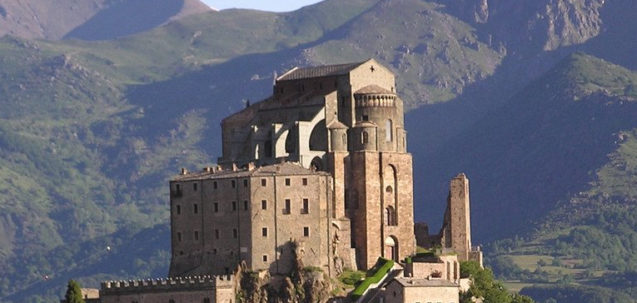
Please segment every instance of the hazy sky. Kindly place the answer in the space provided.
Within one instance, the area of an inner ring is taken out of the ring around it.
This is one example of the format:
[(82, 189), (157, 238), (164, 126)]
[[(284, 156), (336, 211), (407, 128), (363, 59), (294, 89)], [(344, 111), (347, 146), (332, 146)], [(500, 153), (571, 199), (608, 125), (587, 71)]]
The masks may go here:
[(201, 0), (206, 4), (217, 9), (238, 8), (248, 8), (269, 11), (281, 12), (288, 11), (292, 11), (304, 6), (322, 1), (320, 0)]

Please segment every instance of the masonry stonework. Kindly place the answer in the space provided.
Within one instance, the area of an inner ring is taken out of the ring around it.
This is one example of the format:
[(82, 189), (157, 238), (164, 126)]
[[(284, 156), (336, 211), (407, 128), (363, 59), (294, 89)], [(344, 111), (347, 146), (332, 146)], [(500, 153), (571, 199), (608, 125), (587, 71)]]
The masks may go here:
[[(170, 181), (171, 261), (168, 280), (103, 283), (101, 293), (104, 302), (232, 302), (239, 286), (235, 280), (221, 278), (243, 268), (274, 277), (283, 277), (298, 269), (299, 265), (317, 268), (333, 278), (347, 268), (365, 270), (373, 267), (379, 257), (391, 259), (404, 268), (406, 277), (393, 279), (387, 286), (397, 291), (379, 292), (390, 302), (410, 302), (421, 296), (450, 303), (458, 301), (459, 261), (472, 259), (481, 261), (481, 252), (471, 248), (468, 181), (462, 174), (452, 180), (443, 227), (439, 235), (429, 235), (427, 225), (414, 225), (413, 178), (412, 156), (408, 153), (402, 101), (396, 91), (395, 77), (391, 71), (371, 58), (364, 62), (292, 69), (276, 79), (271, 96), (222, 120), (222, 155), (214, 165), (192, 173), (185, 169)], [(409, 264), (408, 257), (415, 255), (417, 243), (424, 247), (442, 246), (445, 255), (432, 260), (422, 260)]]

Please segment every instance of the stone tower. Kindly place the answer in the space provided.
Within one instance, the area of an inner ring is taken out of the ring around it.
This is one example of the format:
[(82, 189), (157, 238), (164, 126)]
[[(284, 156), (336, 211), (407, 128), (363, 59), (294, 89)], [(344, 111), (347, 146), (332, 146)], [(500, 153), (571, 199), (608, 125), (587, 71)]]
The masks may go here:
[(458, 261), (466, 261), (471, 259), (472, 248), (471, 243), (470, 218), (469, 179), (462, 173), (451, 180), (449, 193), (445, 215), (441, 235), (441, 241), (443, 249), (452, 251), (458, 254)]

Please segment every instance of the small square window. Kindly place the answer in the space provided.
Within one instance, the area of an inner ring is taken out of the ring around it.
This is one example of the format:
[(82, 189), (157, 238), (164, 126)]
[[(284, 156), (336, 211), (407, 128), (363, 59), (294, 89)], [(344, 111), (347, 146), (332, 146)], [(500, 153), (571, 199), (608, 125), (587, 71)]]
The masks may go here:
[(309, 237), (310, 232), (309, 227), (304, 227), (303, 230), (303, 236), (305, 237)]
[(246, 179), (244, 179), (243, 182), (244, 187), (248, 187), (248, 180)]
[(235, 188), (236, 186), (236, 181), (235, 180), (231, 180), (231, 184), (232, 188)]
[(362, 118), (363, 121), (368, 121), (369, 120), (369, 116), (367, 115), (363, 115)]
[(302, 184), (303, 186), (307, 186), (308, 182), (308, 179), (307, 178), (303, 178), (302, 180)]
[(213, 254), (215, 254), (216, 255), (218, 251), (217, 251), (216, 247), (214, 250), (213, 248)]
[(236, 238), (234, 239), (238, 238), (238, 231), (235, 227), (235, 229), (233, 229), (233, 238)]
[(245, 210), (247, 211), (249, 207), (249, 204), (247, 200), (244, 200), (244, 210)]
[(261, 180), (261, 184), (262, 186), (266, 186), (267, 182), (268, 181), (264, 178), (262, 179)]
[(263, 262), (267, 262), (268, 260), (268, 256), (267, 255), (263, 255), (262, 258)]
[(195, 241), (199, 240), (199, 233), (200, 232), (196, 231), (194, 233), (194, 239)]
[(216, 201), (213, 205), (214, 211), (215, 213), (218, 212), (218, 206), (219, 206), (217, 202)]
[(179, 231), (177, 234), (177, 239), (180, 243), (182, 240), (182, 235)]
[(197, 191), (198, 184), (197, 183), (193, 183), (193, 191)]
[(180, 205), (176, 205), (176, 212), (178, 215), (181, 214), (181, 209)]
[(263, 237), (267, 237), (268, 235), (268, 231), (267, 227), (263, 227), (262, 230), (262, 235)]
[(262, 200), (261, 203), (261, 208), (264, 210), (268, 209), (267, 208), (267, 202), (266, 200)]
[(232, 211), (236, 211), (237, 209), (237, 203), (238, 202), (234, 201), (232, 203)]
[(290, 179), (289, 178), (285, 178), (285, 184), (286, 186), (290, 186)]
[(217, 189), (218, 187), (217, 181), (214, 181), (213, 184), (213, 189)]
[(198, 204), (194, 204), (193, 207), (194, 214), (198, 214)]

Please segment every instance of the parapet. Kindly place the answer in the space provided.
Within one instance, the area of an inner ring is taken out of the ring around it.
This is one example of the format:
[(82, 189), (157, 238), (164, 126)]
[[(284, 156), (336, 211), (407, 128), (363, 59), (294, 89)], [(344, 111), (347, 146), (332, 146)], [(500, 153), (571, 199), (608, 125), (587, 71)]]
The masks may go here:
[(121, 294), (138, 293), (167, 292), (179, 290), (213, 290), (219, 288), (230, 288), (234, 287), (234, 277), (230, 275), (222, 276), (208, 276), (179, 277), (171, 278), (149, 279), (122, 281), (113, 281), (101, 282), (100, 295), (110, 295)]

